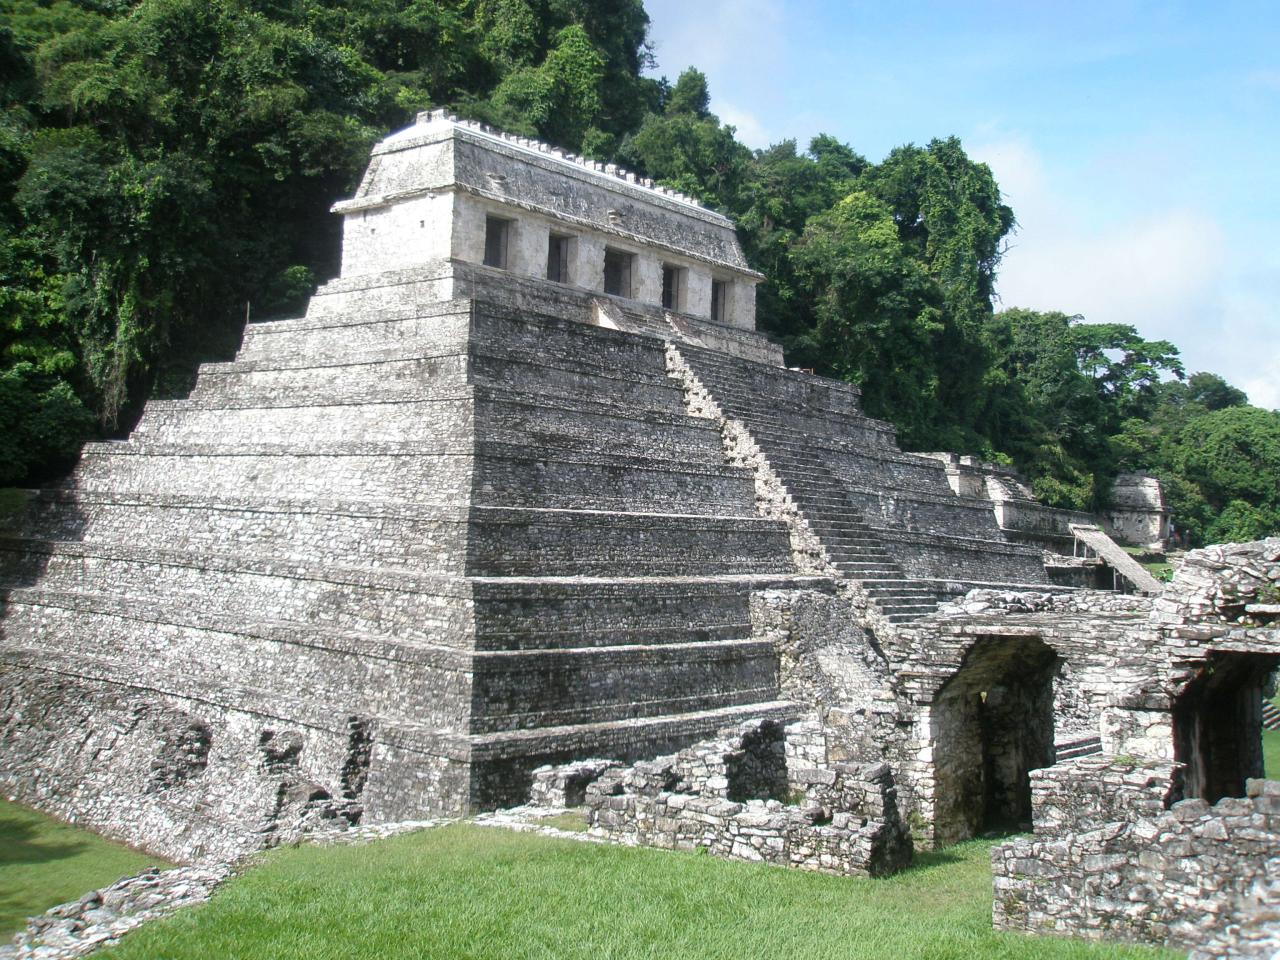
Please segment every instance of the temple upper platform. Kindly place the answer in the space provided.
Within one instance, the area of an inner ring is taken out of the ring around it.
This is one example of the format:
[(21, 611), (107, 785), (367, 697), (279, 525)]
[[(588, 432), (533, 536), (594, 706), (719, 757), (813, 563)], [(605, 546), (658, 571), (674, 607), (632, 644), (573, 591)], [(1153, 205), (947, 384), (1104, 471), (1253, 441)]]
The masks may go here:
[(748, 267), (731, 220), (687, 197), (611, 165), (583, 159), (534, 140), (504, 134), (435, 110), (420, 115), (413, 126), (390, 135), (374, 148), (369, 166), (354, 198), (333, 205), (343, 217), (342, 281), (406, 270), (442, 261), (488, 268), (653, 307), (745, 330), (755, 330), (755, 287), (764, 277)]

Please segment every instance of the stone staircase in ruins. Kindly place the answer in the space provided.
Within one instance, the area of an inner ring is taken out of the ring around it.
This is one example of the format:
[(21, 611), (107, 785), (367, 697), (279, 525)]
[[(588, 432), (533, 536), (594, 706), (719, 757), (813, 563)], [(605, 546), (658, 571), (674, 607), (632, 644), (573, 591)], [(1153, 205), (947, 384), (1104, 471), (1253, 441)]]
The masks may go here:
[(935, 611), (939, 602), (976, 587), (1050, 590), (1040, 550), (1006, 542), (998, 527), (988, 501), (954, 494), (938, 461), (901, 452), (891, 425), (862, 415), (857, 387), (679, 342), (673, 347), (726, 416), (743, 424), (816, 536), (836, 571), (860, 582), (891, 622), (907, 623)]

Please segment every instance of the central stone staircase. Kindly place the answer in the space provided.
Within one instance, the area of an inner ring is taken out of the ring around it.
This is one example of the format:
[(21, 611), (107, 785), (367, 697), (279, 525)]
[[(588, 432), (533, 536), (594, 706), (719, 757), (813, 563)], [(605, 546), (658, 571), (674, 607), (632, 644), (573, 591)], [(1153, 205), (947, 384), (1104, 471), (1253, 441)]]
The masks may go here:
[(938, 603), (975, 587), (1050, 588), (1040, 551), (1006, 541), (996, 522), (990, 501), (953, 494), (939, 461), (901, 452), (891, 425), (864, 416), (857, 387), (710, 350), (684, 341), (671, 345), (724, 414), (746, 429), (822, 546), (832, 566), (843, 575), (860, 581), (891, 622), (907, 623), (936, 610)]

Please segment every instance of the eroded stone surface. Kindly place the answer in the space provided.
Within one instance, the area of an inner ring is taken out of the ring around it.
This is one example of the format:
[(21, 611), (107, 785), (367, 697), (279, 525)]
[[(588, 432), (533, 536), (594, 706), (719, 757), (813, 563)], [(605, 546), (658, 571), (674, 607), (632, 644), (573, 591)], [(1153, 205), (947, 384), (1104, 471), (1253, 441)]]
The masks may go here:
[(55, 906), (41, 916), (32, 919), (10, 945), (0, 946), (0, 957), (16, 960), (66, 960), (87, 955), (102, 947), (115, 943), (124, 935), (142, 924), (169, 914), (179, 909), (205, 902), (234, 871), (228, 862), (163, 869), (153, 868), (104, 888), (88, 892), (77, 900)]
[(587, 814), (591, 834), (622, 843), (677, 849), (705, 849), (714, 855), (845, 875), (888, 875), (911, 861), (911, 841), (898, 818), (891, 772), (887, 765), (788, 766), (785, 734), (779, 723), (748, 723), (673, 755), (607, 772), (587, 788)]

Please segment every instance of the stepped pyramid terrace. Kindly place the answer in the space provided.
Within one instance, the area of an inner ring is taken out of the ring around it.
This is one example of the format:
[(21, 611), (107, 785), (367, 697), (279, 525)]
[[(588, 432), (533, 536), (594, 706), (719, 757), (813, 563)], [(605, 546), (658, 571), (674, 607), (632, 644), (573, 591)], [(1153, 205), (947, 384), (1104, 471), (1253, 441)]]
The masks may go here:
[[(19, 800), (175, 858), (223, 857), (283, 841), (324, 821), (383, 822), (519, 805), (536, 789), (586, 799), (601, 832), (647, 843), (642, 811), (655, 795), (673, 812), (701, 802), (727, 825), (804, 792), (819, 815), (787, 810), (773, 861), (881, 873), (909, 860), (909, 844), (943, 844), (1032, 818), (1033, 770), (1100, 769), (1122, 754), (1174, 796), (1237, 797), (1261, 770), (1255, 707), (1280, 651), (1265, 618), (1228, 631), (1198, 627), (1204, 609), (1178, 607), (1090, 516), (1042, 506), (1010, 470), (950, 453), (904, 453), (890, 424), (863, 415), (857, 387), (786, 367), (779, 347), (755, 328), (755, 285), (730, 220), (633, 174), (433, 111), (377, 145), (356, 196), (333, 206), (343, 225), (342, 275), (318, 288), (303, 317), (250, 323), (234, 361), (204, 364), (189, 398), (150, 402), (128, 440), (90, 444), (64, 484), (36, 492), (0, 542), (0, 784)], [(1169, 517), (1147, 478), (1135, 478), (1124, 522), (1159, 538)], [(700, 844), (674, 813), (662, 845)], [(1214, 719), (1225, 702), (1244, 719), (1234, 727)]]

